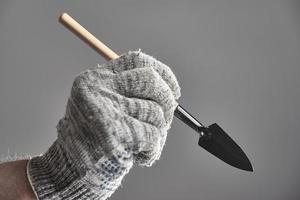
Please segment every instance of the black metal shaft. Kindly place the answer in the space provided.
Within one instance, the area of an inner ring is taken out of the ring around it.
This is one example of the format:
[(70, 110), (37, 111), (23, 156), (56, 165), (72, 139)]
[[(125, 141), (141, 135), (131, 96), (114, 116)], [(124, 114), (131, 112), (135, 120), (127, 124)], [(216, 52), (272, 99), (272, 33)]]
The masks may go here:
[(201, 134), (202, 137), (203, 133), (203, 132), (200, 131), (205, 128), (205, 126), (192, 116), (189, 112), (185, 110), (182, 106), (178, 105), (175, 110), (174, 115), (179, 119), (189, 126), (193, 129)]

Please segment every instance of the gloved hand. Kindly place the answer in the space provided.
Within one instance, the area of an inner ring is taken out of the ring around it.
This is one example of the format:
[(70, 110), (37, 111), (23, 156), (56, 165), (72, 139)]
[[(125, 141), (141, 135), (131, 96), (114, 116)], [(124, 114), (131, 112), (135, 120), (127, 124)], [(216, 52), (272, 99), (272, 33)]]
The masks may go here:
[(65, 115), (59, 122), (57, 126), (58, 137), (44, 155), (34, 157), (28, 162), (27, 171), (28, 177), (37, 196), (40, 200), (49, 199), (96, 199), (103, 200), (108, 198), (117, 188), (134, 163), (143, 166), (150, 166), (159, 158), (166, 140), (167, 134), (172, 122), (174, 111), (178, 105), (176, 101), (180, 96), (180, 88), (175, 76), (169, 67), (152, 57), (143, 53), (139, 50), (126, 53), (116, 59), (86, 70), (76, 76), (68, 100)]

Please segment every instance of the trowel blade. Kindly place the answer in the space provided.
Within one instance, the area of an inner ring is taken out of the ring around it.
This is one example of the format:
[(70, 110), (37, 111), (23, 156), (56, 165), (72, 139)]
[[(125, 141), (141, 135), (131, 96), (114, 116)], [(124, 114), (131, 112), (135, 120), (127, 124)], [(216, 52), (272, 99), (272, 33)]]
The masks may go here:
[(251, 164), (248, 158), (242, 149), (235, 143), (231, 137), (227, 135), (225, 131), (218, 125), (215, 123), (201, 130), (204, 134), (200, 138), (198, 144), (206, 150), (220, 159), (230, 165), (243, 170), (249, 171), (253, 171), (252, 165)]

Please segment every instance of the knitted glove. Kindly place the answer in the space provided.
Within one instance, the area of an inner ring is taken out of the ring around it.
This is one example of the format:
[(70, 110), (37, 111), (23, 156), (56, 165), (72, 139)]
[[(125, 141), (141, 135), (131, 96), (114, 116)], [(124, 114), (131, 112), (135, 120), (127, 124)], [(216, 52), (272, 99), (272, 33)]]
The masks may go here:
[(179, 104), (175, 101), (180, 97), (180, 88), (175, 76), (169, 67), (152, 57), (139, 51), (130, 51), (116, 59), (86, 70), (75, 77), (64, 116), (59, 122), (57, 126), (58, 137), (44, 155), (33, 157), (28, 163), (27, 170), (28, 178), (36, 195), (40, 200), (49, 199), (89, 199), (103, 200), (108, 198), (117, 188), (134, 163), (143, 166), (150, 166), (159, 158), (166, 139), (167, 133), (171, 125), (175, 108)]

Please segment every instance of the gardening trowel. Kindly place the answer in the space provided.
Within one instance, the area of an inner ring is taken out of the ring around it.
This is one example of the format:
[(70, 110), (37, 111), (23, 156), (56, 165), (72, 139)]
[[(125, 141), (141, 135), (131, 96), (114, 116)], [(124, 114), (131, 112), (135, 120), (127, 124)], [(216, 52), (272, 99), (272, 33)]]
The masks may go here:
[[(213, 124), (207, 127), (206, 127), (199, 122), (182, 107), (183, 106), (178, 105), (175, 111), (174, 115), (196, 131), (200, 134), (200, 138), (198, 144), (209, 152), (230, 165), (246, 171), (253, 171), (252, 165), (247, 157), (240, 147), (229, 137), (221, 127), (216, 124)], [(106, 59), (109, 60), (118, 58), (119, 56), (99, 40), (89, 32), (70, 16), (66, 13), (64, 13), (59, 17), (59, 21), (66, 27), (100, 54)]]

